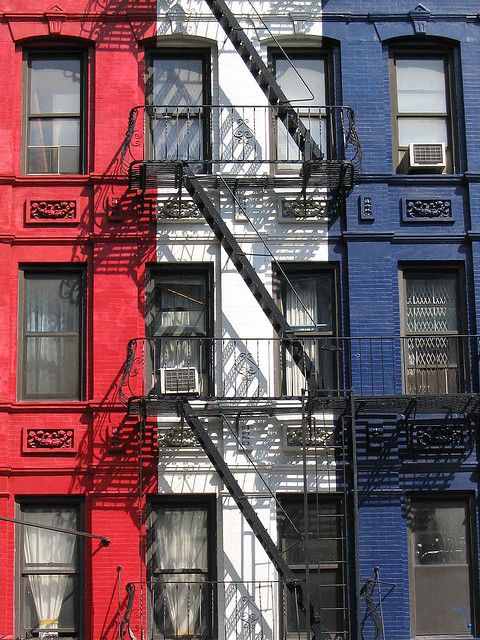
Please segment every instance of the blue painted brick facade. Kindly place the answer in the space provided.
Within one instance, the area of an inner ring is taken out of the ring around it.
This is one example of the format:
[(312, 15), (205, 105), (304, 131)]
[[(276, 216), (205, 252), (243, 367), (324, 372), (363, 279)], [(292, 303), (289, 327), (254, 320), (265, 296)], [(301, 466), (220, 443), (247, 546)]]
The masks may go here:
[[(338, 48), (341, 62), (341, 87), (343, 103), (353, 107), (364, 154), (363, 165), (356, 187), (347, 199), (345, 220), (335, 220), (330, 230), (330, 259), (342, 267), (343, 303), (346, 307), (344, 332), (352, 336), (393, 336), (401, 334), (401, 304), (399, 298), (399, 272), (402, 266), (415, 263), (461, 266), (465, 275), (466, 309), (465, 328), (469, 334), (478, 334), (480, 288), (480, 21), (476, 15), (480, 8), (477, 2), (441, 0), (423, 3), (428, 12), (423, 26), (425, 34), (415, 34), (414, 21), (410, 15), (418, 3), (407, 0), (324, 0), (324, 35)], [(411, 637), (408, 535), (406, 504), (409, 495), (456, 491), (478, 494), (478, 475), (474, 450), (462, 455), (438, 454), (434, 456), (409, 454), (401, 416), (379, 414), (373, 417), (382, 424), (384, 445), (381, 451), (368, 451), (367, 419), (359, 415), (357, 426), (359, 507), (358, 551), (361, 577), (370, 576), (375, 566), (379, 568), (384, 596), (385, 639), (405, 640)], [(398, 38), (408, 39), (414, 53), (418, 42), (436, 42), (457, 54), (453, 73), (456, 145), (459, 160), (457, 173), (448, 175), (397, 175), (393, 172), (389, 48)], [(451, 201), (452, 215), (450, 220), (409, 221), (405, 218), (404, 209), (406, 199), (443, 199)], [(375, 631), (362, 600), (361, 609), (362, 625), (357, 638), (375, 638)], [(393, 365), (399, 369), (398, 379), (392, 382), (389, 393), (402, 393), (401, 357), (392, 354)], [(366, 197), (372, 199), (373, 213), (371, 220), (362, 216), (359, 202)], [(473, 591), (478, 599), (478, 570), (474, 566)], [(361, 375), (358, 363), (353, 362), (352, 383)], [(480, 621), (472, 620), (475, 638), (480, 636)], [(472, 376), (476, 385), (478, 366), (475, 361)]]

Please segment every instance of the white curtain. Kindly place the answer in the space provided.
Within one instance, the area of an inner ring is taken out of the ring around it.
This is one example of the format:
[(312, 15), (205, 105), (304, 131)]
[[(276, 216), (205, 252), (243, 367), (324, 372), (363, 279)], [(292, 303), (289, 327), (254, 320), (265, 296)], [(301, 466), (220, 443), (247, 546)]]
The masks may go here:
[[(317, 319), (317, 298), (315, 285), (313, 278), (294, 281), (295, 292), (290, 286), (287, 288), (285, 301), (286, 307), (285, 311), (287, 321), (291, 327), (298, 328), (307, 327), (314, 330)], [(287, 395), (300, 395), (302, 389), (306, 389), (306, 382), (305, 377), (300, 369), (295, 363), (288, 352), (286, 355), (286, 391)], [(314, 347), (315, 341), (306, 337), (304, 341), (304, 350), (311, 360), (315, 362), (315, 352)]]
[[(34, 569), (39, 570), (72, 569), (76, 566), (74, 561), (76, 540), (75, 536), (39, 528), (26, 526), (24, 533), (24, 556), (27, 569)], [(39, 628), (52, 630), (58, 628), (59, 616), (69, 580), (69, 574), (30, 574), (28, 577), (37, 614)], [(58, 512), (34, 511), (24, 520), (52, 526), (70, 529), (76, 529), (76, 511), (72, 509), (66, 509)], [(40, 638), (59, 634), (50, 631), (38, 634)]]
[[(182, 510), (167, 509), (159, 512), (156, 533), (156, 544), (155, 555), (158, 568), (164, 571), (175, 570), (195, 569), (207, 573), (207, 515), (205, 510), (195, 509)], [(174, 636), (194, 635), (198, 629), (199, 623), (199, 616), (204, 585), (201, 576), (193, 574), (170, 574), (166, 573), (164, 589), (168, 613)]]
[(201, 335), (205, 333), (205, 313), (206, 307), (205, 298), (206, 294), (204, 284), (200, 283), (186, 284), (179, 279), (176, 282), (173, 278), (171, 283), (162, 286), (161, 295), (161, 311), (159, 319), (159, 325), (160, 333), (173, 334), (175, 337), (163, 338), (162, 342), (159, 367), (193, 367), (201, 371), (201, 341), (193, 338), (189, 338), (189, 335)]

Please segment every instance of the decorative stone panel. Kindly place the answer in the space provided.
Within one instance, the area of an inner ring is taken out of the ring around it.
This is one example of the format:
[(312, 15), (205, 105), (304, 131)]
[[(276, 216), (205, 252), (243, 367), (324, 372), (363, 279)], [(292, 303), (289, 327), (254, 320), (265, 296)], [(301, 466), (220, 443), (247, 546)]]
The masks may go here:
[(361, 222), (373, 222), (375, 219), (373, 203), (373, 200), (371, 196), (359, 196), (358, 205), (359, 203), (359, 217)]
[(174, 426), (168, 428), (160, 428), (158, 432), (158, 444), (159, 448), (199, 448), (199, 444), (195, 435), (188, 426), (182, 425)]
[(69, 224), (78, 222), (78, 202), (74, 199), (67, 199), (63, 200), (57, 199), (53, 200), (35, 199), (29, 199), (26, 203), (26, 222), (40, 224)]
[(445, 418), (447, 419), (412, 420), (407, 421), (406, 426), (406, 430), (408, 449), (411, 454), (422, 453), (430, 455), (441, 453), (446, 455), (455, 453), (460, 454), (471, 450), (472, 446), (472, 426), (468, 418)]
[(164, 221), (173, 221), (196, 220), (204, 221), (203, 216), (198, 208), (188, 195), (184, 195), (181, 199), (177, 196), (165, 200), (159, 199), (157, 203), (157, 219)]
[[(313, 417), (311, 424), (306, 427), (306, 439), (305, 446), (310, 449), (315, 449), (320, 448), (331, 447), (335, 445), (335, 424), (331, 421), (317, 421)], [(292, 425), (285, 425), (284, 430), (284, 449), (288, 451), (302, 450), (303, 446), (303, 431), (301, 423)]]
[(24, 429), (22, 447), (24, 453), (48, 453), (52, 452), (65, 453), (73, 453), (77, 451), (75, 439), (75, 432), (73, 428), (52, 428), (35, 427)]
[(281, 209), (281, 219), (286, 220), (294, 220), (301, 221), (305, 220), (326, 222), (333, 213), (335, 213), (333, 204), (330, 198), (307, 198), (306, 201), (301, 197), (293, 199), (283, 199)]
[(451, 199), (439, 199), (435, 198), (421, 199), (413, 199), (405, 198), (402, 202), (402, 218), (404, 222), (432, 222), (436, 223), (449, 222), (453, 222), (452, 203)]

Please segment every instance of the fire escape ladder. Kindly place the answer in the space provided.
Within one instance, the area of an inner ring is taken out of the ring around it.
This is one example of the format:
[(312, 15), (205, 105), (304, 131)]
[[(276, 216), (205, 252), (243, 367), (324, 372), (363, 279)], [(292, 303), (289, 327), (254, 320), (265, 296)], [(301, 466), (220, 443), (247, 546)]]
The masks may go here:
[(278, 107), (278, 117), (283, 123), (302, 153), (305, 160), (323, 161), (324, 155), (318, 145), (313, 139), (310, 132), (301, 120), (297, 112), (292, 106), (272, 73), (262, 59), (260, 55), (247, 36), (224, 0), (206, 0), (206, 3), (241, 57), (272, 106)]
[(244, 517), (250, 526), (254, 534), (274, 566), (281, 579), (289, 590), (295, 597), (300, 609), (310, 622), (313, 640), (320, 640), (326, 636), (322, 631), (323, 626), (319, 616), (307, 598), (301, 585), (257, 515), (221, 454), (213, 442), (194, 409), (188, 401), (183, 401), (181, 409), (185, 420), (197, 438), (202, 448)]
[(284, 340), (283, 345), (305, 377), (309, 391), (314, 392), (318, 391), (317, 382), (317, 375), (314, 364), (306, 352), (301, 341), (295, 334), (276, 303), (262, 282), (254, 268), (224, 221), (216, 207), (191, 168), (185, 163), (183, 169), (183, 180), (186, 189), (203, 216), (255, 298), (280, 338)]

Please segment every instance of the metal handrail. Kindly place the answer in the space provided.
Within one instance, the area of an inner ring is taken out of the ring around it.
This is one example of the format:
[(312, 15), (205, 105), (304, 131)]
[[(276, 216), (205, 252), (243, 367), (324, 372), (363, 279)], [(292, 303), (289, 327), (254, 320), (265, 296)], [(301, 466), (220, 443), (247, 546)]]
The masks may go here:
[[(215, 337), (180, 335), (164, 335), (148, 338), (131, 339), (121, 386), (126, 389), (130, 383), (129, 393), (123, 392), (125, 397), (144, 395), (151, 397), (184, 393), (205, 397), (228, 398), (297, 397), (305, 386), (304, 372), (293, 364), (287, 348), (289, 340), (274, 337), (246, 338)], [(314, 364), (321, 378), (320, 388), (337, 395), (346, 395), (351, 392), (360, 397), (409, 395), (418, 396), (434, 395), (443, 396), (477, 392), (479, 376), (478, 357), (480, 349), (480, 336), (440, 334), (432, 335), (338, 337), (318, 332), (301, 333), (298, 329), (294, 336)]]
[[(134, 106), (130, 111), (128, 125), (121, 153), (122, 161), (170, 161), (181, 160), (205, 164), (226, 163), (259, 163), (296, 164), (317, 159), (304, 154), (298, 146), (279, 126), (280, 119), (289, 116), (284, 105), (266, 105), (158, 104)], [(310, 105), (290, 107), (296, 118), (300, 118), (322, 149), (327, 161), (347, 161), (359, 168), (362, 154), (360, 142), (355, 125), (355, 115), (352, 108), (344, 105)], [(165, 125), (157, 137), (164, 134), (161, 154), (156, 148), (159, 144), (153, 144), (153, 124), (157, 125), (163, 120)], [(203, 131), (198, 133), (195, 150), (190, 149), (192, 130), (186, 135), (182, 128), (186, 123), (190, 128), (197, 124)], [(149, 141), (150, 151), (148, 156), (141, 143), (144, 138)], [(279, 135), (284, 137), (284, 150), (283, 156), (279, 144)], [(176, 122), (177, 130), (169, 130), (168, 125)], [(143, 112), (145, 117), (139, 121), (138, 115)]]

